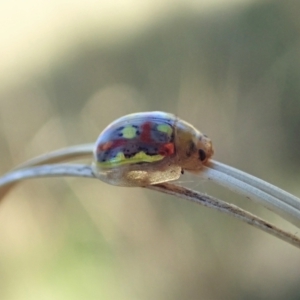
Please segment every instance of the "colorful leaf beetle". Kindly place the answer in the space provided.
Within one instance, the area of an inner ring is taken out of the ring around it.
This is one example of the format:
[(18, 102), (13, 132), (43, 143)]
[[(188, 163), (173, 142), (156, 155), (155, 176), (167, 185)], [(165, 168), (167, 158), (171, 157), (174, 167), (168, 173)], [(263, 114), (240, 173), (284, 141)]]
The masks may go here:
[(178, 179), (184, 170), (194, 172), (199, 171), (202, 167), (214, 153), (211, 141), (208, 137), (197, 130), (190, 124), (169, 113), (156, 111), (152, 112), (144, 112), (127, 115), (118, 119), (105, 128), (98, 138), (94, 148), (94, 155), (95, 161), (93, 165), (93, 169), (96, 176), (107, 183), (120, 186), (146, 186)]

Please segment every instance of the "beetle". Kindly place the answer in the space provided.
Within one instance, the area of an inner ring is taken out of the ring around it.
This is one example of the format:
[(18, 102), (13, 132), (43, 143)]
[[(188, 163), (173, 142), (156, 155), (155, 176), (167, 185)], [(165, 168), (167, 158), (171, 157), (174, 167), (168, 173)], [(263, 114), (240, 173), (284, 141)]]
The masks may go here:
[(151, 185), (178, 179), (184, 171), (196, 172), (200, 170), (205, 163), (210, 159), (214, 152), (210, 138), (203, 134), (190, 124), (182, 120), (173, 114), (159, 111), (143, 112), (126, 115), (116, 120), (106, 127), (99, 136), (95, 144), (93, 153), (95, 160), (93, 166), (94, 173), (97, 177), (106, 182), (114, 185), (125, 186), (144, 186)]

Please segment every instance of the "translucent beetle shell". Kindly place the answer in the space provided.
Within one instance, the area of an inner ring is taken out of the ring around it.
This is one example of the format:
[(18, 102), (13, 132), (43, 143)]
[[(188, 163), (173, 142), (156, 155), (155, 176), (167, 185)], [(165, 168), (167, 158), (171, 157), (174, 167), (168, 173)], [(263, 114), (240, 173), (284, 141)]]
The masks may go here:
[(94, 149), (94, 154), (95, 162), (93, 166), (95, 175), (102, 180), (110, 184), (121, 186), (146, 186), (178, 179), (184, 170), (189, 171), (199, 171), (213, 154), (213, 150), (211, 140), (188, 123), (171, 114), (163, 112), (142, 112), (128, 115), (120, 118), (113, 122), (101, 133), (96, 142)]

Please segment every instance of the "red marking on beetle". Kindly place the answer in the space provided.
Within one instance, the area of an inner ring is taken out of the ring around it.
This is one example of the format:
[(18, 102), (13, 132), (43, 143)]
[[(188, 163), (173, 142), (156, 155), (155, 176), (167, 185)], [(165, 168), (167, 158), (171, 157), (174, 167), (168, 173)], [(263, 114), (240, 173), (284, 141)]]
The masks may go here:
[(126, 144), (128, 142), (124, 139), (117, 139), (119, 140), (110, 141), (103, 144), (98, 145), (97, 149), (97, 153), (104, 151), (105, 151), (122, 146)]
[(141, 137), (140, 135), (141, 141), (150, 143), (152, 141), (151, 136), (151, 122), (147, 122), (143, 124), (142, 123), (141, 130)]
[(174, 144), (172, 143), (167, 143), (169, 144), (165, 144), (161, 146), (158, 152), (160, 155), (167, 156), (172, 156), (170, 155), (174, 154)]
[(97, 148), (97, 152), (109, 150), (111, 147), (113, 143), (113, 142), (110, 141), (103, 144), (99, 144)]
[(110, 148), (114, 148), (122, 146), (128, 143), (129, 142), (125, 139), (120, 139), (112, 141), (112, 147)]

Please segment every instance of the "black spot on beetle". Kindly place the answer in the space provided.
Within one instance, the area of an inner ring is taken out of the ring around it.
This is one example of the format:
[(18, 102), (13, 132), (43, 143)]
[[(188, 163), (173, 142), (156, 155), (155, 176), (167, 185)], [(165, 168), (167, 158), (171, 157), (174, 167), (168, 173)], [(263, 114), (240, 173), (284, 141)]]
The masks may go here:
[(117, 127), (117, 131), (120, 131), (124, 129), (126, 127), (122, 126), (118, 128)]
[(199, 149), (198, 154), (199, 154), (199, 158), (202, 162), (203, 161), (206, 159), (206, 154), (204, 150), (203, 149)]

